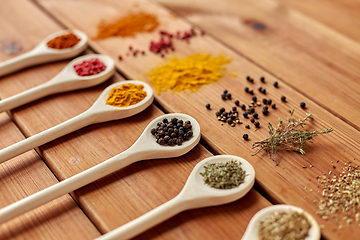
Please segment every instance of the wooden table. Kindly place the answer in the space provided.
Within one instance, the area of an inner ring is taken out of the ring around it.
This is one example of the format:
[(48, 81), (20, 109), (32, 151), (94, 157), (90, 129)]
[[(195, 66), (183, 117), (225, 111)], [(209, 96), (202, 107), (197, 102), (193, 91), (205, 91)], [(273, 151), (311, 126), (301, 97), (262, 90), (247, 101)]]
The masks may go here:
[[(155, 159), (136, 163), (14, 219), (0, 226), (0, 239), (93, 239), (136, 218), (176, 196), (180, 191), (193, 167), (200, 161), (212, 155), (229, 154), (245, 158), (254, 166), (256, 173), (256, 185), (243, 199), (226, 205), (186, 211), (139, 235), (136, 239), (240, 239), (253, 215), (258, 211), (273, 204), (285, 203), (300, 207), (312, 214), (322, 227), (322, 239), (356, 239), (360, 233), (358, 221), (346, 226), (343, 221), (325, 220), (316, 214), (317, 206), (313, 201), (321, 199), (322, 187), (315, 178), (339, 173), (346, 162), (360, 163), (360, 112), (358, 108), (360, 101), (360, 32), (359, 1), (327, 1), (263, 0), (256, 1), (244, 0), (182, 0), (140, 0), (134, 1), (104, 0), (100, 1), (68, 0), (59, 1), (49, 0), (3, 0), (0, 10), (0, 62), (30, 50), (51, 33), (66, 28), (83, 30), (90, 37), (89, 48), (84, 54), (95, 52), (112, 56), (116, 62), (117, 73), (110, 79), (97, 87), (49, 96), (6, 113), (0, 113), (0, 148), (5, 147), (68, 120), (89, 108), (104, 88), (113, 82), (135, 79), (149, 82), (148, 71), (174, 57), (182, 58), (198, 53), (221, 54), (233, 60), (226, 67), (226, 73), (220, 81), (203, 87), (194, 93), (182, 92), (174, 95), (170, 90), (156, 95), (154, 104), (140, 114), (126, 119), (88, 126), (14, 158), (0, 165), (0, 207), (6, 206), (89, 168), (125, 150), (131, 146), (151, 120), (165, 113), (180, 112), (193, 116), (201, 125), (202, 139), (200, 144), (184, 156), (172, 159)], [(304, 148), (306, 155), (283, 151), (279, 152), (279, 166), (270, 160), (264, 151), (252, 157), (251, 143), (268, 137), (267, 122), (277, 124), (278, 117), (286, 119), (289, 109), (295, 109), (295, 118), (302, 118), (307, 111), (315, 116), (308, 127), (316, 129), (335, 128), (333, 133), (320, 136)], [(220, 96), (224, 89), (228, 89), (236, 100), (247, 104), (252, 96), (244, 92), (244, 87), (252, 87), (259, 98), (271, 98), (279, 106), (267, 116), (260, 116), (261, 127), (255, 131), (244, 127), (250, 120), (242, 119), (244, 124), (233, 127), (218, 122), (214, 114), (220, 107), (231, 108), (234, 101), (223, 101)], [(94, 39), (99, 22), (112, 20), (125, 15), (132, 11), (145, 11), (156, 15), (161, 23), (156, 31), (127, 38), (115, 37), (102, 40)], [(0, 78), (0, 99), (6, 98), (47, 81), (58, 73), (70, 60), (32, 67)], [(176, 42), (176, 51), (163, 58), (149, 52), (143, 56), (127, 56), (129, 45), (147, 50), (150, 40), (158, 39), (160, 28), (169, 31), (188, 30), (192, 27), (204, 30), (206, 35), (192, 38), (189, 44), (180, 41)], [(260, 86), (267, 88), (266, 96), (256, 91)], [(253, 85), (246, 80), (247, 75), (255, 79)], [(249, 142), (242, 138), (244, 132), (250, 136)], [(306, 102), (306, 110), (300, 108), (300, 102)], [(280, 101), (281, 96), (287, 96), (287, 103)], [(205, 109), (206, 103), (211, 103), (212, 110)], [(260, 82), (260, 76), (265, 76), (265, 83)], [(272, 87), (276, 80), (280, 88)], [(123, 60), (118, 60), (119, 55), (126, 56)], [(341, 230), (339, 224), (345, 225)]]

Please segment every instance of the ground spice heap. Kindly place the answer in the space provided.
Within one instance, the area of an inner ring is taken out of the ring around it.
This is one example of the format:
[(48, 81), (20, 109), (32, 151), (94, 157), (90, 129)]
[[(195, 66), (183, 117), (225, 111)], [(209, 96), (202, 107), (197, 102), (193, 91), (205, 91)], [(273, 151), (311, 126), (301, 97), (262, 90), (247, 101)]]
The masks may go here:
[(96, 75), (105, 70), (106, 69), (106, 65), (98, 59), (94, 58), (95, 59), (84, 60), (74, 65), (74, 69), (79, 76), (85, 76)]
[(76, 45), (81, 39), (77, 38), (76, 34), (70, 33), (55, 38), (46, 43), (49, 48), (59, 49), (63, 49), (72, 47)]
[(243, 183), (246, 175), (244, 171), (241, 166), (241, 162), (236, 161), (232, 159), (231, 161), (215, 163), (209, 164), (204, 167), (205, 171), (199, 174), (203, 177), (204, 182), (211, 187), (219, 189), (231, 189), (237, 187), (242, 183)]
[(200, 54), (197, 54), (181, 60), (175, 57), (171, 59), (170, 63), (165, 64), (152, 70), (149, 74), (150, 78), (150, 82), (156, 90), (159, 96), (161, 91), (171, 90), (177, 92), (188, 90), (191, 92), (197, 91), (202, 85), (213, 83), (222, 78), (224, 74), (220, 72), (226, 68), (221, 66), (232, 61), (222, 56), (213, 57), (209, 54), (204, 55)]
[[(336, 174), (331, 176), (331, 170), (328, 176), (317, 177), (319, 182), (323, 185), (323, 189), (322, 194), (325, 199), (321, 199), (318, 203), (318, 207), (319, 209), (316, 213), (324, 219), (329, 219), (332, 217), (335, 221), (344, 220), (346, 223), (346, 225), (350, 225), (354, 220), (359, 223), (360, 217), (359, 207), (360, 203), (360, 166), (351, 166), (351, 163), (345, 163), (342, 173), (341, 172), (337, 178)], [(343, 226), (339, 225), (340, 230)], [(313, 202), (317, 202), (316, 200)]]
[(128, 107), (128, 106), (136, 104), (143, 100), (147, 95), (146, 91), (143, 90), (144, 86), (142, 85), (137, 85), (129, 83), (128, 84), (124, 84), (122, 85), (118, 88), (113, 88), (110, 92), (106, 102), (107, 105), (109, 105), (117, 107)]
[(259, 240), (279, 240), (277, 239), (286, 240), (304, 240), (308, 236), (308, 232), (311, 227), (311, 225), (306, 217), (303, 213), (299, 213), (294, 211), (290, 212), (278, 211), (280, 212), (276, 212), (265, 219), (264, 221), (260, 222), (259, 228), (258, 235)]
[(193, 136), (192, 126), (190, 121), (188, 120), (184, 122), (183, 120), (175, 118), (173, 118), (169, 121), (166, 117), (160, 122), (158, 122), (156, 127), (151, 129), (151, 134), (155, 136), (156, 140), (157, 143), (161, 145), (167, 145), (171, 146), (178, 145), (182, 145), (183, 142), (189, 139)]
[(98, 25), (98, 30), (97, 34), (96, 39), (101, 39), (114, 36), (126, 37), (133, 36), (138, 33), (143, 32), (151, 32), (159, 25), (159, 21), (155, 15), (143, 12), (139, 12), (137, 13), (131, 13), (125, 16), (120, 18), (113, 22), (109, 23), (105, 23), (103, 22)]

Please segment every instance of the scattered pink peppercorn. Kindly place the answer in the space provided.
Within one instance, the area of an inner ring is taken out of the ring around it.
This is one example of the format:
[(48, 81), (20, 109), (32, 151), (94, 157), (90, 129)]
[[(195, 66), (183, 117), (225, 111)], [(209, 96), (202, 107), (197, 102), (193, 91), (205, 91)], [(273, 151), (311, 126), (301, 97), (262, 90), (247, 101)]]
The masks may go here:
[(105, 70), (106, 69), (106, 65), (98, 59), (94, 58), (95, 59), (84, 60), (74, 65), (74, 69), (79, 76), (86, 76), (95, 75)]

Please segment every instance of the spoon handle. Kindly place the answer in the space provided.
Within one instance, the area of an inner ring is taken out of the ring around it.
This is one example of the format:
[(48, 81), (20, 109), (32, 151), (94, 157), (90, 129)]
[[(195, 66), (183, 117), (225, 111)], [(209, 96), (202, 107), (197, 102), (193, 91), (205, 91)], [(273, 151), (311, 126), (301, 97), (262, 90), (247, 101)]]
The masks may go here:
[(0, 113), (5, 111), (10, 110), (31, 102), (49, 95), (50, 95), (60, 91), (62, 89), (57, 85), (59, 84), (51, 84), (48, 82), (46, 82), (40, 85), (39, 85), (27, 90), (20, 93), (4, 99), (0, 101)]
[(8, 60), (1, 63), (0, 64), (0, 77), (24, 68), (46, 62), (48, 60), (46, 56), (45, 58), (41, 52), (41, 47), (39, 46), (27, 52)]
[(62, 123), (44, 131), (29, 137), (23, 140), (5, 148), (0, 151), (0, 163), (4, 162), (16, 156), (32, 149), (40, 146), (48, 142), (84, 127), (93, 123), (96, 115), (92, 113), (91, 108), (90, 109)]
[(179, 195), (174, 198), (152, 210), (137, 218), (99, 237), (94, 240), (121, 240), (130, 239), (147, 230), (172, 217), (185, 210), (186, 210), (186, 205)]
[(0, 210), (0, 224), (29, 211), (46, 203), (63, 195), (71, 192), (103, 177), (128, 165), (132, 163), (143, 159), (145, 153), (134, 150), (130, 147), (129, 149), (97, 165), (58, 183), (54, 185), (16, 202), (1, 209)]

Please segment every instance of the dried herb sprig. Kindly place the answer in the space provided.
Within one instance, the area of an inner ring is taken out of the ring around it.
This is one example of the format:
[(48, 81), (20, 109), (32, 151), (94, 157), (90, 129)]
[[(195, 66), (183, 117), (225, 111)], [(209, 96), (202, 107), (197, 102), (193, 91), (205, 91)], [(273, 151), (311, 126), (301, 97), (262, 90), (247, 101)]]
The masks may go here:
[(209, 164), (204, 166), (205, 171), (200, 173), (203, 178), (204, 182), (211, 187), (219, 189), (229, 189), (237, 187), (242, 183), (243, 183), (246, 175), (246, 172), (242, 168), (240, 162), (233, 160), (229, 161)]
[(305, 154), (304, 148), (306, 141), (311, 141), (316, 136), (320, 134), (328, 133), (333, 131), (332, 127), (322, 131), (311, 130), (309, 131), (305, 131), (301, 129), (306, 125), (306, 119), (313, 118), (312, 115), (307, 113), (305, 118), (294, 121), (293, 116), (294, 110), (289, 110), (290, 116), (287, 120), (288, 120), (287, 124), (283, 128), (283, 120), (279, 117), (279, 122), (276, 128), (273, 127), (271, 123), (268, 123), (270, 137), (264, 140), (255, 142), (252, 146), (252, 149), (259, 148), (253, 155), (253, 156), (260, 152), (261, 150), (265, 149), (271, 159), (278, 165), (277, 156), (276, 154), (280, 147), (286, 150), (290, 150), (300, 152), (301, 154)]

